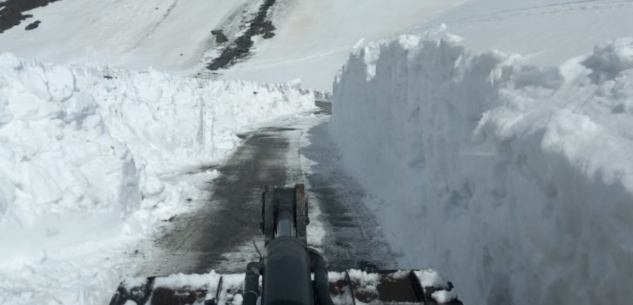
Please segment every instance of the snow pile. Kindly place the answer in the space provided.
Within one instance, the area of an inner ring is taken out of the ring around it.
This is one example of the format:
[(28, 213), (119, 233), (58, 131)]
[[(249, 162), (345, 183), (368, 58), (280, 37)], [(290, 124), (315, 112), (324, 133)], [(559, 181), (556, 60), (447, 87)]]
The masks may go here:
[(594, 55), (590, 57), (585, 61), (585, 65), (593, 70), (594, 72), (595, 81), (600, 82), (618, 77), (620, 73), (626, 70), (633, 69), (633, 39), (621, 39), (611, 43), (606, 43), (595, 46)]
[[(314, 93), (298, 89), (299, 84), (269, 85), (237, 81), (213, 81), (176, 77), (152, 70), (141, 72), (76, 68), (22, 60), (10, 54), (0, 55), (0, 246), (12, 250), (0, 252), (0, 303), (35, 304), (54, 297), (64, 304), (93, 304), (104, 298), (108, 298), (120, 275), (133, 272), (120, 255), (126, 243), (135, 237), (151, 232), (157, 223), (186, 208), (181, 193), (191, 187), (184, 178), (173, 179), (177, 175), (216, 164), (239, 143), (236, 134), (253, 124), (314, 108)], [(210, 179), (218, 173), (209, 172), (206, 177)], [(68, 288), (52, 289), (55, 285)]]
[(331, 133), (338, 143), (344, 160), (370, 193), (382, 200), (382, 204), (373, 207), (397, 249), (402, 252), (402, 268), (436, 267), (460, 290), (460, 299), (469, 304), (628, 304), (633, 280), (633, 162), (633, 39), (622, 39), (597, 46), (592, 55), (569, 60), (559, 68), (526, 65), (522, 56), (491, 52), (474, 55), (461, 46), (457, 37), (448, 35), (439, 40), (430, 35), (402, 35), (397, 39), (357, 49), (339, 75), (334, 89)]
[(107, 210), (125, 217), (138, 210), (142, 198), (153, 197), (162, 191), (158, 175), (214, 162), (234, 148), (239, 141), (235, 134), (243, 127), (280, 116), (313, 108), (313, 94), (298, 89), (298, 84), (282, 86), (236, 81), (210, 81), (175, 77), (156, 71), (136, 72), (112, 70), (74, 69), (31, 61), (23, 61), (10, 55), (4, 55), (0, 58), (2, 82), (0, 86), (1, 94), (0, 130), (2, 154), (2, 215), (0, 225), (15, 223), (28, 228), (44, 212), (62, 213), (67, 210)]
[(415, 271), (415, 274), (418, 278), (422, 287), (426, 290), (430, 288), (434, 290), (431, 294), (431, 297), (435, 299), (438, 303), (443, 304), (448, 303), (454, 300), (458, 299), (458, 295), (451, 282), (444, 279), (441, 274), (434, 270), (430, 269), (426, 270)]

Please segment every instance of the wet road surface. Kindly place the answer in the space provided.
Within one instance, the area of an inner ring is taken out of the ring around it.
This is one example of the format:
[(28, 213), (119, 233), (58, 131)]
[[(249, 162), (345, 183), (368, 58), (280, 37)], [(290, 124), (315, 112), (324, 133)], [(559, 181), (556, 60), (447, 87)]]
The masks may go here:
[(264, 128), (244, 136), (245, 140), (228, 161), (218, 169), (221, 175), (212, 182), (213, 193), (196, 212), (177, 217), (171, 228), (156, 240), (156, 246), (163, 253), (148, 271), (155, 275), (165, 275), (175, 273), (204, 273), (213, 270), (220, 272), (243, 272), (247, 263), (257, 259), (253, 241), (263, 250), (263, 239), (259, 230), (261, 207), (261, 195), (264, 185), (290, 186), (296, 183), (305, 183), (309, 199), (311, 223), (308, 229), (308, 240), (311, 245), (323, 251), (330, 264), (332, 270), (373, 267), (390, 268), (394, 267), (394, 259), (373, 216), (362, 203), (367, 198), (363, 190), (344, 169), (338, 158), (336, 147), (329, 138), (327, 123), (329, 116), (326, 111), (318, 116), (289, 124)]

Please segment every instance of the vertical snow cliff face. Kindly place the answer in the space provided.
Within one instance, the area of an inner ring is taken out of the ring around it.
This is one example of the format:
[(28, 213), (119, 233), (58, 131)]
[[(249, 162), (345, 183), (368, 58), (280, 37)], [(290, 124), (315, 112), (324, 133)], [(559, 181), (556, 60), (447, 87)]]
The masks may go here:
[(159, 204), (177, 204), (177, 187), (168, 190), (161, 177), (173, 175), (218, 161), (239, 143), (236, 133), (242, 128), (255, 123), (313, 108), (315, 102), (311, 92), (299, 89), (297, 84), (271, 85), (237, 81), (213, 81), (173, 76), (153, 70), (137, 72), (119, 70), (70, 67), (23, 60), (9, 54), (2, 54), (0, 58), (0, 228), (12, 227), (17, 230), (33, 228), (45, 217), (60, 217), (81, 214), (78, 218), (110, 216), (125, 221), (132, 218), (149, 231), (154, 220), (149, 213)]
[(240, 141), (236, 134), (248, 130), (250, 125), (314, 108), (314, 93), (299, 89), (299, 84), (271, 85), (237, 81), (213, 81), (174, 76), (153, 70), (139, 72), (98, 68), (71, 67), (20, 59), (4, 53), (0, 57), (0, 250), (0, 304), (44, 304), (53, 300), (60, 304), (106, 304), (123, 276), (135, 275), (142, 266), (136, 263), (148, 255), (139, 241), (177, 213), (191, 210), (206, 201), (188, 198), (203, 195), (208, 185), (197, 180), (210, 181), (218, 173), (205, 170), (223, 159)]
[(633, 39), (622, 39), (597, 46), (591, 56), (572, 59), (558, 69), (522, 65), (520, 56), (495, 52), (473, 55), (459, 45), (459, 38), (448, 35), (439, 40), (424, 36), (402, 36), (397, 39), (355, 50), (334, 84), (334, 106), (330, 129), (340, 148), (343, 159), (371, 193), (383, 201), (375, 209), (396, 249), (402, 251), (402, 267), (435, 268), (443, 271), (458, 287), (461, 299), (470, 304), (623, 304), (630, 301), (630, 288), (633, 283), (633, 175)]
[(71, 70), (60, 66), (47, 66), (31, 62), (24, 62), (12, 56), (4, 55), (0, 58), (0, 111), (2, 115), (0, 131), (0, 164), (0, 178), (3, 182), (0, 194), (0, 205), (2, 209), (0, 224), (31, 228), (38, 218), (50, 212), (57, 213), (82, 210), (107, 211), (124, 214), (138, 206), (141, 197), (138, 191), (138, 178), (133, 158), (128, 148), (110, 136), (94, 97), (78, 91), (76, 79)]

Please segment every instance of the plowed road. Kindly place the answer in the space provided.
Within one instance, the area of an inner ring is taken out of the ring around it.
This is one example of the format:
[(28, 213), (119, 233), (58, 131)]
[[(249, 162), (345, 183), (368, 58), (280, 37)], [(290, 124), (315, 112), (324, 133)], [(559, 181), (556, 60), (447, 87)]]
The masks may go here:
[(213, 182), (213, 191), (210, 199), (200, 206), (195, 212), (179, 217), (165, 233), (156, 240), (156, 245), (163, 254), (152, 263), (149, 271), (154, 275), (163, 275), (175, 273), (202, 273), (214, 270), (221, 272), (243, 272), (247, 262), (258, 259), (252, 242), (256, 241), (263, 251), (263, 239), (259, 230), (261, 207), (260, 203), (263, 186), (267, 184), (282, 186), (305, 183), (308, 193), (311, 223), (308, 228), (308, 241), (310, 245), (323, 251), (330, 264), (332, 270), (374, 266), (384, 268), (393, 268), (393, 257), (385, 243), (375, 219), (362, 202), (368, 199), (363, 190), (345, 170), (340, 162), (335, 145), (331, 142), (327, 126), (329, 117), (327, 109), (304, 119), (282, 122), (243, 136), (245, 140), (226, 163), (218, 168), (221, 175)]

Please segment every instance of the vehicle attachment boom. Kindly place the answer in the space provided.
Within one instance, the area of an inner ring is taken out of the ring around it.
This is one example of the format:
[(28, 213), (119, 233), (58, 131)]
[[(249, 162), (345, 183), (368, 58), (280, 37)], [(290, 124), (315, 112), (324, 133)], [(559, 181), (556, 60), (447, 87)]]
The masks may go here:
[(121, 283), (111, 301), (110, 305), (243, 305), (327, 305), (394, 304), (461, 305), (452, 283), (444, 280), (434, 270), (393, 270), (377, 271), (359, 270), (329, 271), (326, 260), (320, 252), (308, 247), (306, 227), (309, 223), (308, 206), (304, 185), (298, 184), (293, 187), (266, 187), (262, 195), (262, 207), (260, 227), (265, 239), (265, 254), (257, 261), (248, 263), (244, 274), (217, 274), (212, 270), (209, 274), (173, 275), (165, 277), (131, 278)]

